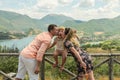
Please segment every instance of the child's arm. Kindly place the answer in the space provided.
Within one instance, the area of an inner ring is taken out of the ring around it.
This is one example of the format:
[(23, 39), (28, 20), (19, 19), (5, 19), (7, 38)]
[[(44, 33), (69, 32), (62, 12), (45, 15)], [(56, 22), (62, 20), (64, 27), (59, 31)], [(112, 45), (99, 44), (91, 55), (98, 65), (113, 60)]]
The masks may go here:
[(56, 45), (57, 42), (55, 41), (47, 48), (49, 49)]
[(48, 48), (49, 49), (56, 45), (57, 41), (57, 37), (56, 37), (53, 42)]

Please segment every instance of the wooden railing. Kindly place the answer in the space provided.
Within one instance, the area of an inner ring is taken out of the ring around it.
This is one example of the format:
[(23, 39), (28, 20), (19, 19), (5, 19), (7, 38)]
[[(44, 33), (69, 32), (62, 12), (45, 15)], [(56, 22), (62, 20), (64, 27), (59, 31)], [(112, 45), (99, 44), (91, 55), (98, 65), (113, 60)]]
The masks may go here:
[[(113, 62), (115, 62), (119, 64), (120, 64), (120, 61), (115, 58), (116, 56), (120, 56), (120, 53), (115, 53), (111, 54), (110, 52), (110, 54), (106, 53), (108, 54), (104, 53), (91, 53), (90, 55), (93, 57), (104, 57), (108, 58), (102, 61), (96, 65), (94, 65), (94, 69), (98, 68), (103, 64), (107, 62), (108, 62), (109, 76), (109, 80), (114, 80), (113, 75)], [(40, 76), (41, 80), (45, 80), (45, 61), (51, 64), (55, 63), (48, 58), (46, 57), (48, 56), (52, 56), (54, 55), (50, 53), (46, 53), (43, 58), (43, 60), (41, 65), (41, 69)], [(74, 78), (70, 79), (72, 80), (75, 80), (77, 75), (73, 73), (67, 69), (63, 69), (63, 71), (67, 73)], [(0, 53), (0, 56), (17, 56), (20, 54), (16, 53)], [(1, 71), (0, 70), (0, 74), (1, 74), (10, 79), (11, 80), (13, 79), (10, 77), (5, 73)], [(60, 66), (56, 66), (59, 68), (60, 68)], [(72, 55), (67, 55), (70, 56)]]

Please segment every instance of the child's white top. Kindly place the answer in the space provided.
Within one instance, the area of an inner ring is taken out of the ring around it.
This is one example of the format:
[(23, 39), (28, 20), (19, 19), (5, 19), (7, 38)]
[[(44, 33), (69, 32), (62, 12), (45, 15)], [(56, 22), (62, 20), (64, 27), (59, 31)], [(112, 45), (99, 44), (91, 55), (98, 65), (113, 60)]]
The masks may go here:
[(56, 37), (55, 41), (58, 42), (56, 44), (56, 48), (54, 49), (59, 50), (64, 50), (63, 39), (61, 39), (57, 37)]

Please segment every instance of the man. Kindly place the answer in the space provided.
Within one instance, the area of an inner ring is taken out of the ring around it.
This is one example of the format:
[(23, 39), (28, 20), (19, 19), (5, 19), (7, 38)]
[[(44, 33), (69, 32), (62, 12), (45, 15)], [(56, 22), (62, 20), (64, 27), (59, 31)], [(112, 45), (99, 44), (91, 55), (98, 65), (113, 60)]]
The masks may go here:
[(27, 72), (28, 72), (29, 78), (31, 80), (37, 80), (39, 79), (39, 75), (38, 74), (40, 70), (39, 69), (41, 61), (42, 63), (43, 56), (50, 44), (53, 36), (57, 35), (57, 25), (53, 24), (50, 24), (48, 27), (48, 32), (45, 32), (41, 33), (35, 37), (35, 39), (25, 48), (21, 51), (19, 58), (18, 72), (16, 76), (16, 79), (14, 80), (20, 80), (24, 79), (24, 77), (26, 73)]

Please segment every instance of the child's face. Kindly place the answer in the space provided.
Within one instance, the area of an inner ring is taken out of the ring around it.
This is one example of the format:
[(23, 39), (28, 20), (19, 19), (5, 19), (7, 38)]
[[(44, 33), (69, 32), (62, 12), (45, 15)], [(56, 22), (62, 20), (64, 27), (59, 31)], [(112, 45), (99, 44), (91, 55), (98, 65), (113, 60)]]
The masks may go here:
[(63, 33), (65, 31), (63, 30), (59, 30), (59, 34)]
[(61, 37), (64, 38), (65, 38), (66, 34), (65, 36), (65, 30), (64, 30), (60, 32)]
[(64, 32), (64, 30), (59, 30), (58, 36), (62, 37), (62, 35)]

